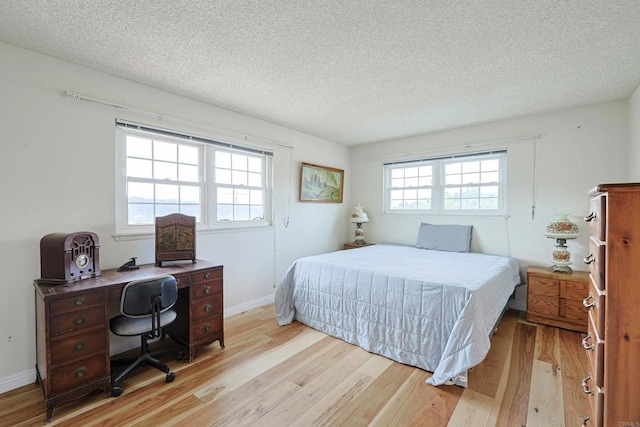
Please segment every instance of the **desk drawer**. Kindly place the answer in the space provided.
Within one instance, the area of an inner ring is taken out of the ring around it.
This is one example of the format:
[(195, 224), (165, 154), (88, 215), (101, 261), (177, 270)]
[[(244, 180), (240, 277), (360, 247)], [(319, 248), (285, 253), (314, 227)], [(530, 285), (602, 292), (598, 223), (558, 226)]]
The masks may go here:
[(53, 316), (51, 319), (50, 333), (52, 338), (58, 336), (100, 325), (106, 325), (106, 309), (104, 305), (94, 307)]
[(69, 297), (56, 300), (50, 302), (50, 310), (52, 314), (54, 314), (86, 307), (98, 304), (105, 304), (106, 292), (97, 292), (95, 293), (85, 294), (77, 296)]
[(192, 315), (194, 320), (199, 320), (219, 314), (222, 314), (222, 294), (217, 294), (211, 296), (202, 298), (197, 300), (193, 302), (192, 307)]
[(106, 356), (102, 354), (94, 356), (60, 367), (51, 370), (51, 388), (53, 393), (58, 393), (71, 390), (75, 388), (95, 381), (107, 376), (107, 371)]
[(198, 322), (193, 325), (193, 333), (195, 341), (199, 341), (212, 335), (217, 335), (223, 333), (223, 320), (222, 315), (216, 315)]
[(222, 269), (213, 269), (209, 270), (205, 270), (190, 274), (191, 283), (195, 283), (213, 280), (218, 279), (222, 280), (223, 275), (222, 274)]
[(216, 294), (222, 294), (222, 278), (220, 277), (213, 280), (202, 282), (195, 283), (191, 285), (193, 299), (196, 299)]
[(106, 352), (107, 348), (107, 335), (104, 329), (100, 328), (95, 330), (73, 336), (70, 336), (52, 340), (51, 343), (51, 364), (54, 366), (73, 360), (81, 358), (93, 353), (100, 352)]

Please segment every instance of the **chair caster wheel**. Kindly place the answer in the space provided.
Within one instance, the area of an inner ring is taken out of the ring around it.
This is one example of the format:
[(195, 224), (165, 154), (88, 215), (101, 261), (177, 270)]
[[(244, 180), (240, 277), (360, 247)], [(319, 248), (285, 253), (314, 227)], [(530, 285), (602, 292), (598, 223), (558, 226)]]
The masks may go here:
[(113, 386), (111, 392), (112, 397), (119, 397), (123, 392), (124, 388), (120, 386)]
[(166, 376), (166, 382), (169, 383), (173, 382), (173, 381), (175, 378), (175, 373), (173, 372), (168, 372)]

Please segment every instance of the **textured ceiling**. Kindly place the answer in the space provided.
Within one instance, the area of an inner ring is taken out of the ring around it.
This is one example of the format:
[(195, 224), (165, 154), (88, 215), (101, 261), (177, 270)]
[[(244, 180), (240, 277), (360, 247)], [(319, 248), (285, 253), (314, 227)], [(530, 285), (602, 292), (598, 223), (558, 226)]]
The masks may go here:
[(0, 40), (32, 50), (283, 125), (304, 132), (348, 145), (383, 140), (532, 114), (628, 98), (640, 81), (640, 0), (448, 0), (444, 1), (408, 0), (210, 0), (51, 0), (0, 0)]

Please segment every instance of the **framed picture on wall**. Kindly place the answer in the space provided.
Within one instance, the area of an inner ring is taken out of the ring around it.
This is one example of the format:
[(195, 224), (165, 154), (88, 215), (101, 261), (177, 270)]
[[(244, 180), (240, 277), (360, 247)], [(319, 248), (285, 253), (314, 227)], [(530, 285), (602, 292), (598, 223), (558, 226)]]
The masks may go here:
[(343, 199), (344, 175), (344, 170), (323, 166), (316, 165), (302, 162), (301, 166), (300, 187), (300, 202), (307, 202), (330, 203), (342, 203)]

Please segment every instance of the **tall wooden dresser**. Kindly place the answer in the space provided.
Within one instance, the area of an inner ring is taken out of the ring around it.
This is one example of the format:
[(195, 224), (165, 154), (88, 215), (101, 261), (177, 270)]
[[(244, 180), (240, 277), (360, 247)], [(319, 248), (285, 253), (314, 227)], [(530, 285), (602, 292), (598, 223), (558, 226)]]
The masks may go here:
[(589, 401), (590, 412), (583, 422), (583, 426), (597, 426), (612, 427), (640, 425), (640, 183), (632, 184), (601, 184), (590, 191), (590, 213), (585, 219), (589, 224), (590, 236), (590, 254), (584, 259), (590, 270), (590, 282), (589, 293), (583, 302), (588, 309), (588, 333), (582, 343), (587, 352), (589, 371), (582, 382), (583, 390)]

